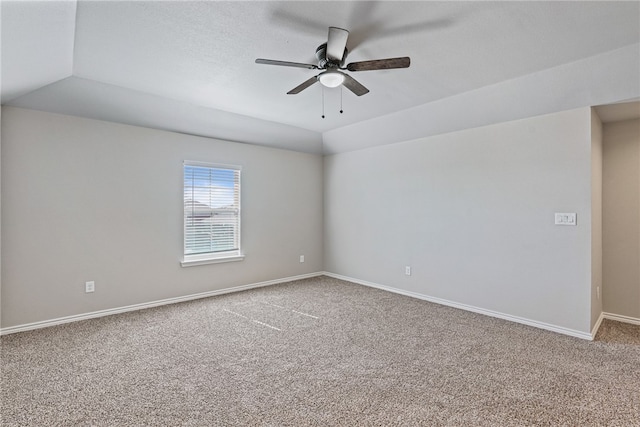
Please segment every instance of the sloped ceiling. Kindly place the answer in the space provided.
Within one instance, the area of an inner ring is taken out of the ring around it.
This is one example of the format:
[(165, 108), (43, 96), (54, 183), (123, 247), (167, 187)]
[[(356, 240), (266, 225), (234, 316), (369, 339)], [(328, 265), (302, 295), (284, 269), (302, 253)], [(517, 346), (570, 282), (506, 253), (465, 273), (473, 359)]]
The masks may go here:
[[(331, 2), (95, 1), (2, 1), (2, 100), (4, 104), (309, 152), (339, 152), (507, 119), (602, 103), (620, 102), (640, 95), (640, 2)], [(371, 93), (358, 98), (347, 90), (324, 89), (318, 84), (294, 96), (285, 93), (318, 72), (311, 70), (254, 64), (257, 57), (315, 64), (315, 48), (326, 41), (328, 25), (350, 29), (348, 62), (410, 55), (410, 69), (352, 73)], [(500, 102), (499, 111), (495, 105), (475, 105), (493, 97)], [(551, 94), (540, 103), (540, 91)], [(323, 98), (326, 119), (322, 119)]]
[(9, 2), (3, 1), (0, 3), (2, 48), (1, 87), (1, 96), (2, 104), (44, 86), (71, 76), (73, 72), (73, 61), (76, 9), (76, 1), (58, 2)]

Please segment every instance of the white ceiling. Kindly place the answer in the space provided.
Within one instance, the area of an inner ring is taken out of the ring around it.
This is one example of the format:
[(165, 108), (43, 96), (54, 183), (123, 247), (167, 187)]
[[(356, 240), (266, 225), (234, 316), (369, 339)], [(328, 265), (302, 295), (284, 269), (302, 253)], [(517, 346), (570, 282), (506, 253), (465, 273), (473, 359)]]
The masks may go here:
[(607, 123), (640, 118), (640, 101), (636, 101), (634, 102), (629, 102), (605, 105), (595, 107), (596, 113), (603, 123)]
[[(2, 1), (2, 103), (202, 135), (314, 152), (322, 151), (323, 135), (334, 136), (343, 129), (360, 129), (377, 118), (413, 110), (464, 94), (557, 68), (630, 46), (632, 58), (640, 39), (640, 2), (390, 2), (258, 1), (254, 2), (174, 1)], [(326, 41), (328, 25), (350, 29), (348, 62), (410, 55), (410, 69), (351, 73), (354, 77), (372, 92), (359, 98), (346, 90), (342, 93), (344, 114), (339, 114), (341, 89), (324, 89), (326, 119), (321, 119), (323, 86), (316, 84), (296, 96), (285, 93), (318, 71), (254, 64), (256, 57), (314, 64), (315, 48)], [(589, 93), (576, 102), (621, 100), (639, 95), (635, 93), (597, 94)], [(557, 78), (549, 74), (550, 91), (562, 90)], [(629, 76), (640, 84), (640, 74), (633, 67)]]

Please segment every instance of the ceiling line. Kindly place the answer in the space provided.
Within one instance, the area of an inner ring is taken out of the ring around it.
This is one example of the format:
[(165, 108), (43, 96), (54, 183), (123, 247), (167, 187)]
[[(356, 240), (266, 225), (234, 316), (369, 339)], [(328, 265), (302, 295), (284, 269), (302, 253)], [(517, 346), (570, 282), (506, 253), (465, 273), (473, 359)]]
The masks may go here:
[(74, 8), (74, 23), (73, 34), (72, 57), (72, 76), (75, 76), (76, 58), (76, 42), (78, 31), (77, 33), (78, 19), (78, 0), (75, 0), (74, 3), (75, 7)]

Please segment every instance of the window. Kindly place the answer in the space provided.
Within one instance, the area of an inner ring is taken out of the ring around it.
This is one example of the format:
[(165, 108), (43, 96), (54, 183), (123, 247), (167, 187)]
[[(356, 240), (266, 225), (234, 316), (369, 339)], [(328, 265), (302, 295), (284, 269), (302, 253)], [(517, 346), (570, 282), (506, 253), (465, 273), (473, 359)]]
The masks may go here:
[(217, 165), (193, 162), (184, 162), (184, 258), (181, 266), (186, 266), (229, 261), (238, 261), (243, 259), (240, 246), (240, 168), (235, 166)]

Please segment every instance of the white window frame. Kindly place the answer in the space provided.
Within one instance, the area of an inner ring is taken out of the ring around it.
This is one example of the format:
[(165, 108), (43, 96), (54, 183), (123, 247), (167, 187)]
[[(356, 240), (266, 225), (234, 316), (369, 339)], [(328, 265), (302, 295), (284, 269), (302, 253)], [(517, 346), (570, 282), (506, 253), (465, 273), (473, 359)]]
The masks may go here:
[[(245, 258), (241, 248), (241, 172), (242, 170), (241, 166), (224, 164), (199, 162), (197, 161), (189, 161), (185, 160), (183, 163), (182, 180), (183, 192), (183, 258), (180, 266), (185, 267), (208, 264), (241, 261)], [(230, 251), (201, 253), (197, 254), (186, 254), (187, 221), (186, 208), (184, 204), (184, 189), (185, 166), (206, 167), (204, 168), (234, 170), (239, 174), (238, 196), (238, 221), (237, 234), (238, 248)]]

